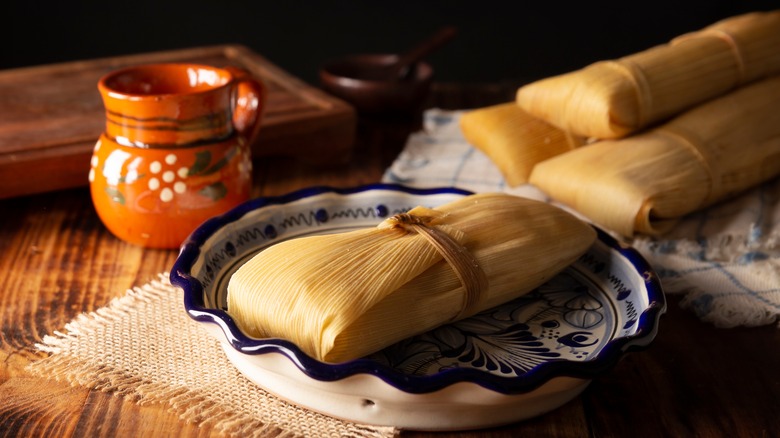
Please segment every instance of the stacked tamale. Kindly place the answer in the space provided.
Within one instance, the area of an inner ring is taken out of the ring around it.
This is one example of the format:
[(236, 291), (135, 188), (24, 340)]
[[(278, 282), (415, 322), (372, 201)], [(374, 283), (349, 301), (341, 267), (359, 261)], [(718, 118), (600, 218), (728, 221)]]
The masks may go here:
[[(460, 118), (464, 137), (494, 160), (510, 185), (531, 182), (554, 199), (574, 208), (599, 225), (630, 237), (637, 232), (656, 234), (667, 230), (676, 219), (780, 174), (780, 26), (780, 11), (751, 13), (727, 19), (662, 45), (615, 60), (598, 62), (582, 69), (529, 84), (518, 89), (513, 116), (523, 120), (521, 124), (507, 122), (505, 129), (495, 129), (506, 116), (496, 112), (495, 107), (479, 109)], [(547, 126), (547, 133), (540, 136), (538, 128), (532, 137), (518, 134), (518, 125)], [(578, 148), (570, 139), (585, 139)]]
[(460, 119), (461, 129), (467, 141), (474, 145), (481, 146), (500, 170), (511, 187), (525, 183), (535, 164), (575, 148), (584, 144), (585, 140), (582, 136), (575, 136), (525, 112), (516, 103), (511, 102), (474, 110), (464, 115)]
[(538, 81), (520, 88), (517, 93), (517, 103), (523, 110), (564, 130), (581, 136), (606, 139), (623, 137), (746, 84), (780, 72), (780, 11), (768, 13), (753, 13), (721, 21), (699, 31), (681, 36), (666, 44), (615, 60), (598, 62), (577, 71)]
[(617, 140), (605, 140), (536, 164), (529, 181), (554, 198), (572, 207), (602, 226), (627, 236), (638, 232), (656, 234), (667, 231), (676, 219), (780, 174), (780, 77), (773, 77), (742, 88), (688, 111), (666, 123), (643, 133)]

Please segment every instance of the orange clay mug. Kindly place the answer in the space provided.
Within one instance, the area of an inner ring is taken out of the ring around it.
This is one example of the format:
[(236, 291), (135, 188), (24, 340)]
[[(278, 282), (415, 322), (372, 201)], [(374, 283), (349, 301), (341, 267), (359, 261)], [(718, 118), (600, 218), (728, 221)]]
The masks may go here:
[(266, 89), (262, 83), (252, 78), (243, 70), (231, 67), (221, 68), (192, 64), (156, 64), (125, 68), (106, 75), (98, 83), (106, 112), (106, 129), (94, 148), (89, 176), (92, 199), (97, 212), (105, 226), (116, 236), (131, 243), (151, 248), (177, 248), (195, 228), (208, 218), (222, 213), (248, 199), (251, 193), (251, 160), (250, 145), (257, 133), (264, 104)]

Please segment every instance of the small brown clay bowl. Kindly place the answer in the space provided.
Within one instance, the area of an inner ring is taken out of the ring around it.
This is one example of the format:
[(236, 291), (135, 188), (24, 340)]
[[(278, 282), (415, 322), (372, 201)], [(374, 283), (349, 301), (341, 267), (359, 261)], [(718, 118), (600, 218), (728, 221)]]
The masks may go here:
[(402, 79), (380, 77), (381, 72), (394, 64), (400, 57), (395, 54), (361, 54), (348, 56), (327, 62), (320, 70), (320, 80), (322, 88), (329, 93), (350, 103), (359, 111), (369, 113), (414, 112), (420, 110), (430, 90), (433, 77), (433, 68), (425, 62), (419, 62), (413, 65), (408, 75)]

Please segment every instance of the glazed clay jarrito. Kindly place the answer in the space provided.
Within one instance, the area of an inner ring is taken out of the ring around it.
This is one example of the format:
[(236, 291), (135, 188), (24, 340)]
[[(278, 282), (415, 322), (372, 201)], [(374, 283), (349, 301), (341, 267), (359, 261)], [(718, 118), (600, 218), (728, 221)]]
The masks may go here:
[(152, 248), (177, 248), (196, 227), (209, 218), (220, 214), (250, 198), (252, 167), (250, 145), (258, 131), (265, 97), (265, 87), (242, 70), (230, 67), (222, 68), (191, 64), (156, 64), (125, 68), (106, 75), (98, 83), (106, 112), (106, 128), (94, 148), (89, 176), (92, 197), (97, 213), (107, 228), (116, 236), (130, 243)]

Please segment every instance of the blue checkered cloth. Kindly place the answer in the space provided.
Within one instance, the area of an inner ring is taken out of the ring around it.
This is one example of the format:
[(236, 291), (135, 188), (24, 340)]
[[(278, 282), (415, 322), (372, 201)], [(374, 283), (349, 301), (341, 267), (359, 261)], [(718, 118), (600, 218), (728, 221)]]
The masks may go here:
[[(702, 319), (720, 327), (757, 326), (780, 322), (780, 179), (776, 179), (751, 190), (738, 197), (686, 217), (668, 234), (655, 238), (640, 236), (628, 242), (642, 254), (658, 273), (666, 292), (684, 294), (681, 305), (691, 310)], [(502, 192), (555, 203), (532, 185), (509, 187), (498, 169), (486, 155), (466, 142), (459, 128), (458, 118), (462, 112), (433, 109), (425, 113), (423, 130), (410, 136), (405, 148), (384, 174), (383, 181), (418, 187), (453, 186), (477, 192)]]

